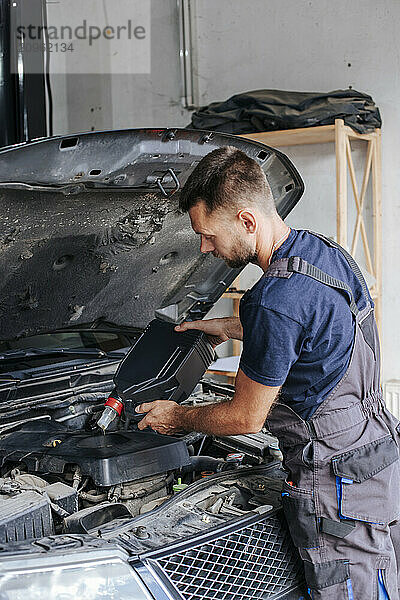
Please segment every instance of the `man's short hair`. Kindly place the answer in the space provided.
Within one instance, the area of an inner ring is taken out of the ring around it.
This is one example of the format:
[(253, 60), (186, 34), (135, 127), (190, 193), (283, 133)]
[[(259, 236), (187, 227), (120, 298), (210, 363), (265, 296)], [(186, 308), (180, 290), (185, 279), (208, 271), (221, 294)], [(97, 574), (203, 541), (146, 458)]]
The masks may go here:
[(179, 206), (182, 211), (187, 212), (201, 200), (205, 203), (208, 213), (212, 212), (217, 209), (237, 206), (241, 204), (252, 203), (256, 204), (263, 209), (266, 214), (273, 214), (276, 210), (271, 190), (263, 170), (256, 161), (240, 150), (232, 146), (226, 146), (217, 149), (204, 156), (190, 175), (180, 193)]

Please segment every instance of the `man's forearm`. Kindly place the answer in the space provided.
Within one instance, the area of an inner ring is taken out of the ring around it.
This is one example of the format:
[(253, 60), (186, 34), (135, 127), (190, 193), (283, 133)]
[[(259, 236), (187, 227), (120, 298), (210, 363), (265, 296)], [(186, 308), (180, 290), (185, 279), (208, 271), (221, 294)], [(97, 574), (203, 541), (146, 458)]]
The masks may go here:
[(243, 329), (239, 317), (226, 317), (226, 322), (227, 334), (230, 339), (234, 339), (242, 341), (243, 339)]
[(223, 402), (212, 404), (207, 406), (193, 407), (189, 407), (181, 406), (182, 411), (180, 415), (180, 425), (184, 431), (195, 431), (202, 432), (209, 435), (236, 435), (248, 433), (257, 433), (261, 428), (260, 423), (255, 423), (249, 414), (244, 415), (235, 410), (233, 400), (229, 400)]
[(235, 384), (235, 393), (232, 399), (209, 405), (196, 407), (182, 406), (173, 401), (161, 400), (144, 403), (136, 407), (136, 412), (146, 415), (138, 424), (138, 428), (142, 430), (149, 426), (159, 433), (172, 435), (179, 431), (198, 431), (210, 435), (237, 435), (249, 433), (256, 433), (262, 429), (268, 413), (278, 393), (280, 388), (265, 386), (248, 378), (239, 368)]

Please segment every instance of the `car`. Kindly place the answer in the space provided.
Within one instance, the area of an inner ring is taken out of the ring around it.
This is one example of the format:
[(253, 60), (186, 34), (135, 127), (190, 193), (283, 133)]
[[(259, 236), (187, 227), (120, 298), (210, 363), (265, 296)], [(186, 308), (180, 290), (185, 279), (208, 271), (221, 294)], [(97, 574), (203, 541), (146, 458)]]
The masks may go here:
[[(302, 564), (291, 540), (281, 509), (281, 488), (285, 475), (277, 442), (266, 430), (250, 435), (212, 437), (197, 433), (166, 436), (148, 430), (138, 431), (136, 423), (121, 415), (104, 434), (97, 423), (114, 385), (117, 372), (139, 344), (151, 321), (170, 323), (203, 318), (240, 273), (213, 256), (201, 254), (188, 217), (178, 210), (179, 189), (202, 157), (218, 147), (232, 145), (244, 151), (261, 165), (271, 186), (279, 214), (285, 218), (300, 199), (305, 187), (296, 169), (283, 153), (256, 142), (235, 136), (199, 130), (162, 128), (96, 132), (35, 140), (0, 150), (0, 289), (0, 600), (34, 600), (48, 596), (61, 600), (134, 599), (299, 600), (305, 594)], [(188, 405), (223, 401), (233, 396), (233, 387), (215, 382), (201, 372), (182, 401)], [(159, 350), (157, 339), (142, 360), (151, 366)]]

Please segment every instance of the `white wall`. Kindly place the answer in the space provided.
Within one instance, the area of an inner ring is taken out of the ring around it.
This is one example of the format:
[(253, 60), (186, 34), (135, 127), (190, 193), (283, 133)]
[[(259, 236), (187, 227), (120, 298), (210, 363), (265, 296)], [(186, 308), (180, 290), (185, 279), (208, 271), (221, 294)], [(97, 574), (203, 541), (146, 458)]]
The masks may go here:
[[(198, 83), (201, 104), (222, 100), (237, 92), (260, 88), (270, 88), (311, 91), (326, 91), (351, 86), (357, 90), (370, 93), (381, 110), (383, 121), (383, 228), (384, 273), (383, 332), (384, 380), (400, 378), (399, 352), (400, 322), (398, 311), (400, 292), (400, 270), (396, 265), (400, 252), (399, 230), (400, 220), (400, 166), (398, 145), (400, 140), (400, 48), (398, 37), (400, 26), (400, 2), (396, 0), (336, 0), (197, 0), (198, 68)], [(152, 0), (152, 75), (93, 77), (86, 80), (73, 77), (66, 81), (60, 76), (54, 79), (57, 124), (56, 132), (76, 131), (94, 128), (186, 125), (191, 116), (180, 107), (179, 99), (181, 94), (178, 55), (178, 32), (176, 6), (174, 0)], [(315, 229), (329, 235), (335, 234), (335, 164), (332, 146), (325, 145), (286, 149), (305, 179), (307, 192), (287, 222), (294, 227)], [(355, 146), (358, 163), (361, 159), (361, 148)]]
[[(201, 43), (199, 62), (201, 100), (206, 103), (225, 98), (238, 91), (261, 88), (325, 91), (351, 86), (355, 89), (371, 94), (381, 111), (383, 120), (383, 296), (383, 347), (385, 379), (400, 378), (400, 315), (398, 310), (400, 294), (400, 273), (395, 260), (400, 254), (400, 163), (399, 158), (400, 126), (400, 48), (398, 34), (400, 26), (400, 3), (396, 0), (357, 0), (350, 2), (343, 0), (258, 0), (244, 1), (218, 0), (199, 0), (198, 13), (203, 16), (199, 21), (198, 30)], [(330, 146), (311, 146), (286, 150), (304, 176), (307, 188), (305, 196), (288, 221), (294, 227), (308, 227), (333, 236), (335, 232), (335, 205), (334, 158)]]
[[(135, 127), (186, 126), (190, 120), (190, 113), (181, 107), (181, 87), (179, 53), (179, 30), (176, 0), (151, 0), (151, 73), (143, 74), (67, 75), (57, 74), (52, 76), (52, 84), (54, 99), (54, 134)], [(131, 18), (130, 0), (126, 0), (126, 19)], [(101, 0), (97, 0), (100, 14), (103, 9)]]

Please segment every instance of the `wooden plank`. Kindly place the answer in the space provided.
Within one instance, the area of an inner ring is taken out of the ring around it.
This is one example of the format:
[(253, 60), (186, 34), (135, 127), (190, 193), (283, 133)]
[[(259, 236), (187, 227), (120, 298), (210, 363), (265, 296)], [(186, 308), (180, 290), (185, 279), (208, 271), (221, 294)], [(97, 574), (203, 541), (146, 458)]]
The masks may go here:
[[(381, 165), (381, 130), (376, 128), (374, 132), (366, 134), (360, 134), (352, 130), (349, 126), (345, 126), (343, 119), (337, 119), (333, 125), (287, 130), (271, 131), (243, 134), (239, 136), (274, 147), (335, 142), (336, 158), (336, 187), (337, 209), (337, 241), (346, 248), (348, 247), (348, 234), (347, 227), (348, 223), (347, 206), (347, 177), (346, 140), (351, 139), (368, 141), (374, 144), (372, 159), (373, 220), (374, 230), (374, 242), (373, 263), (376, 280), (374, 287), (374, 294), (376, 317), (379, 331), (381, 327), (382, 279), (382, 248), (381, 229), (382, 225), (381, 218), (382, 205), (381, 188), (382, 184)], [(368, 180), (365, 172), (364, 179), (359, 199), (361, 208)], [(363, 228), (364, 223), (360, 222), (359, 227)]]
[[(269, 131), (241, 134), (238, 137), (243, 137), (266, 144), (273, 147), (286, 146), (291, 146), (307, 144), (330, 143), (335, 142), (335, 125), (327, 125), (322, 126), (273, 131)], [(345, 134), (352, 139), (368, 141), (374, 139), (374, 133), (362, 134), (357, 133), (350, 126), (345, 126), (342, 120)]]
[(368, 239), (363, 218), (363, 207), (366, 188), (365, 172), (364, 174), (362, 188), (362, 195), (359, 197), (358, 193), (356, 176), (352, 158), (350, 142), (348, 138), (346, 140), (346, 151), (348, 164), (353, 191), (354, 198), (357, 210), (357, 219), (356, 226), (354, 231), (352, 248), (351, 249), (351, 253), (355, 258), (356, 242), (357, 242), (356, 231), (358, 231), (357, 226), (361, 228), (361, 232), (365, 256), (366, 258), (367, 268), (371, 275), (375, 276), (374, 269), (372, 262)]
[(372, 181), (373, 203), (374, 244), (374, 264), (376, 283), (376, 288), (375, 311), (378, 329), (381, 336), (382, 328), (382, 188), (381, 149), (381, 130), (376, 128), (375, 133), (373, 158), (372, 163)]
[(234, 385), (235, 384), (236, 374), (235, 372), (225, 371), (214, 371), (211, 369), (206, 371), (206, 374), (222, 376), (227, 377), (228, 381), (226, 382), (232, 385)]
[[(355, 226), (353, 234), (353, 239), (351, 249), (351, 253), (354, 257), (357, 246), (358, 236), (361, 224), (361, 221), (363, 224), (363, 216), (362, 214), (367, 187), (369, 181), (371, 168), (373, 151), (374, 147), (374, 141), (368, 142), (368, 146), (363, 178), (362, 186), (359, 198), (359, 205), (357, 205), (358, 212)], [(374, 275), (373, 270), (370, 269), (370, 273)], [(366, 237), (366, 235), (364, 227), (364, 233)]]
[(208, 373), (225, 376), (232, 377), (236, 377), (236, 374), (238, 373), (231, 371), (226, 371), (209, 369), (205, 372)]
[[(241, 341), (233, 339), (232, 341), (232, 345), (233, 355), (236, 356), (241, 355), (242, 345)], [(240, 297), (233, 299), (233, 316), (238, 317), (239, 317), (239, 315)]]
[(245, 292), (239, 292), (235, 291), (229, 292), (231, 291), (227, 291), (221, 296), (224, 298), (228, 298), (234, 300), (239, 299), (239, 301), (242, 297), (244, 293)]
[(377, 293), (375, 289), (375, 286), (374, 286), (369, 289), (369, 291), (371, 296), (374, 301), (377, 297)]
[(232, 352), (234, 356), (238, 356), (241, 354), (242, 346), (241, 347), (242, 342), (238, 340), (233, 339), (232, 342)]
[(369, 141), (373, 140), (376, 132), (372, 131), (371, 133), (363, 134), (356, 132), (350, 127), (349, 126), (345, 126), (346, 133), (350, 139)]
[(335, 122), (335, 140), (336, 162), (336, 188), (337, 210), (337, 242), (346, 249), (348, 245), (347, 224), (348, 219), (347, 214), (347, 172), (346, 149), (346, 134), (343, 120), (338, 118)]
[(324, 126), (293, 129), (242, 134), (239, 136), (260, 142), (273, 147), (288, 146), (333, 142), (335, 141), (335, 125), (328, 125)]

